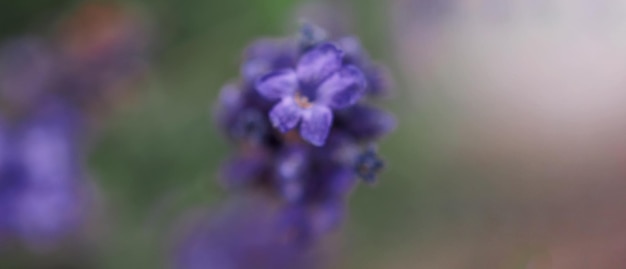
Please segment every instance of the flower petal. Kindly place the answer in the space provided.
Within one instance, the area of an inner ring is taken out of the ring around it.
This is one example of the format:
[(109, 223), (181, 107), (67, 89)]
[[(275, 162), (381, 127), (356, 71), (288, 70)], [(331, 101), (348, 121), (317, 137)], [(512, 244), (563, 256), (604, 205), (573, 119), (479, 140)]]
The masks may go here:
[(305, 88), (315, 88), (321, 84), (324, 80), (339, 69), (342, 65), (343, 52), (336, 46), (330, 43), (324, 43), (312, 49), (302, 56), (297, 66), (297, 74), (300, 81)]
[(367, 83), (364, 76), (360, 69), (353, 66), (348, 66), (336, 72), (323, 83), (318, 90), (318, 99), (320, 104), (324, 104), (337, 109), (344, 108), (353, 105), (361, 98), (365, 91)]
[(300, 131), (303, 138), (307, 141), (311, 143), (316, 146), (322, 146), (325, 144), (332, 122), (333, 116), (331, 111), (328, 107), (316, 105), (304, 111), (303, 116), (303, 120)]
[(256, 88), (259, 93), (265, 97), (272, 100), (279, 99), (293, 94), (297, 87), (297, 82), (298, 83), (296, 74), (293, 70), (289, 69), (285, 69), (279, 71), (273, 72), (262, 77), (257, 80), (256, 84)]
[(302, 114), (302, 110), (291, 97), (285, 98), (273, 108), (270, 112), (269, 116), (273, 126), (283, 133), (288, 131), (292, 129), (297, 125), (300, 120)]
[(349, 108), (336, 112), (335, 124), (340, 128), (353, 137), (359, 140), (375, 140), (393, 131), (397, 127), (397, 122), (394, 116), (387, 112), (377, 108), (359, 104), (357, 104)]
[(228, 129), (232, 121), (240, 111), (243, 105), (243, 92), (237, 85), (233, 84), (226, 84), (221, 90), (219, 96), (218, 101), (214, 107), (215, 120), (219, 127), (223, 129)]

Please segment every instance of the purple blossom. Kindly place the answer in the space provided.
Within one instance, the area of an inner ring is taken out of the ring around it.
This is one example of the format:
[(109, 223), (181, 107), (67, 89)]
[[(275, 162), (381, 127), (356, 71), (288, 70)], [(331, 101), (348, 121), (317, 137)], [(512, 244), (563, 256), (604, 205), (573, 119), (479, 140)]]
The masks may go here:
[(243, 89), (235, 84), (228, 84), (222, 88), (215, 112), (216, 117), (216, 121), (220, 128), (230, 138), (237, 141), (247, 140), (252, 143), (262, 143), (268, 136), (271, 128), (271, 124), (267, 118), (264, 111), (270, 109), (273, 104), (263, 98), (255, 91), (251, 89)]
[[(271, 198), (261, 202), (271, 204), (272, 213), (262, 210), (274, 228), (288, 233), (272, 233), (263, 240), (272, 243), (275, 238), (288, 238), (286, 242), (294, 251), (314, 247), (327, 235), (341, 226), (346, 215), (348, 198), (361, 179), (367, 182), (374, 182), (384, 165), (372, 145), (396, 128), (394, 116), (373, 106), (368, 99), (387, 94), (389, 84), (383, 81), (383, 67), (374, 64), (355, 38), (346, 38), (333, 43), (328, 36), (319, 35), (316, 27), (303, 27), (297, 43), (292, 38), (256, 41), (246, 52), (240, 79), (222, 88), (215, 112), (217, 125), (236, 146), (234, 157), (223, 165), (219, 180), (231, 191), (245, 195), (253, 193)], [(242, 232), (240, 236), (227, 239), (214, 236), (198, 235), (183, 245), (187, 245), (184, 256), (185, 265), (179, 268), (204, 268), (209, 265), (231, 268), (249, 268), (246, 251), (233, 251), (233, 257), (221, 252), (248, 243), (255, 237)], [(274, 258), (273, 254), (264, 254), (268, 258)], [(219, 245), (227, 247), (217, 250)], [(254, 215), (258, 212), (246, 212)]]
[(29, 187), (23, 192), (15, 202), (16, 207), (15, 224), (16, 231), (23, 241), (34, 248), (47, 248), (52, 247), (76, 233), (78, 228), (80, 228), (84, 221), (87, 200), (82, 186), (78, 184), (74, 186), (61, 186), (54, 188), (49, 188)]
[(79, 132), (80, 124), (76, 112), (65, 104), (51, 99), (32, 112), (25, 118), (6, 127), (2, 133), (5, 138), (6, 143), (2, 151), (4, 157), (0, 161), (0, 209), (8, 223), (4, 223), (12, 235), (30, 247), (37, 248), (45, 248), (53, 246), (76, 232), (76, 228), (80, 226), (84, 218), (84, 210), (88, 203), (88, 198), (85, 194), (84, 180), (81, 169)]
[[(362, 101), (363, 97), (376, 97), (386, 93), (387, 88), (373, 89), (366, 80), (376, 82), (372, 76), (367, 77), (367, 73), (374, 65), (355, 37), (341, 38), (336, 44), (327, 41), (320, 28), (304, 24), (300, 36), (300, 52), (295, 59), (277, 65), (277, 55), (293, 55), (293, 43), (286, 47), (283, 43), (263, 41), (254, 43), (246, 54), (270, 64), (263, 65), (270, 68), (265, 74), (258, 77), (253, 89), (249, 87), (245, 73), (242, 84), (230, 84), (222, 89), (217, 111), (218, 124), (243, 149), (223, 168), (222, 180), (244, 187), (268, 191), (286, 203), (285, 215), (294, 222), (302, 224), (298, 230), (302, 238), (316, 238), (340, 225), (345, 209), (346, 197), (357, 183), (356, 178), (372, 179), (381, 171), (382, 163), (375, 162), (377, 155), (367, 154), (369, 145), (395, 129), (396, 123), (393, 116)], [(300, 133), (289, 131), (299, 126)], [(275, 130), (267, 129), (268, 125), (274, 126)]]
[(81, 194), (83, 180), (79, 156), (80, 144), (77, 134), (79, 122), (75, 111), (62, 103), (53, 102), (44, 106), (34, 113), (29, 120), (23, 122), (15, 143), (19, 145), (20, 159), (26, 172), (25, 180), (27, 185), (16, 201), (16, 210), (15, 223), (18, 234), (27, 242), (32, 245), (39, 246), (53, 244), (75, 231), (81, 224), (83, 215), (82, 211), (87, 201)]
[(321, 263), (319, 255), (313, 250), (309, 249), (294, 248), (292, 243), (294, 222), (290, 221), (284, 222), (286, 216), (284, 211), (277, 210), (270, 202), (262, 198), (257, 198), (232, 201), (220, 210), (209, 216), (202, 215), (191, 220), (183, 229), (182, 240), (178, 243), (175, 251), (174, 268), (181, 269), (211, 269), (215, 268), (226, 269), (302, 269), (315, 268), (317, 264)]
[(395, 130), (397, 123), (392, 114), (377, 108), (361, 104), (359, 104), (338, 112), (336, 118), (335, 117), (337, 126), (347, 134), (360, 141), (373, 141), (386, 135)]
[(390, 74), (389, 70), (384, 66), (373, 62), (368, 54), (363, 48), (358, 38), (351, 36), (339, 39), (338, 43), (341, 48), (345, 51), (346, 55), (344, 59), (345, 63), (354, 65), (360, 68), (363, 72), (367, 81), (367, 94), (375, 97), (388, 96), (393, 85), (393, 81)]
[(18, 157), (28, 170), (28, 176), (30, 184), (43, 187), (73, 184), (80, 176), (80, 157), (79, 153), (81, 148), (80, 137), (82, 122), (77, 111), (64, 102), (56, 100), (50, 100), (31, 113), (29, 118), (22, 120), (16, 127), (13, 143), (18, 147), (19, 153)]
[(270, 111), (269, 115), (273, 126), (284, 133), (294, 128), (301, 122), (300, 133), (304, 139), (316, 146), (323, 146), (329, 133), (333, 118), (332, 110), (345, 108), (355, 104), (361, 97), (366, 87), (366, 83), (362, 73), (359, 69), (351, 65), (342, 64), (343, 53), (339, 48), (330, 43), (324, 43), (304, 54), (299, 61), (296, 69), (283, 69), (264, 76), (258, 80), (256, 86), (258, 91), (265, 97), (271, 100), (279, 100), (278, 104)]

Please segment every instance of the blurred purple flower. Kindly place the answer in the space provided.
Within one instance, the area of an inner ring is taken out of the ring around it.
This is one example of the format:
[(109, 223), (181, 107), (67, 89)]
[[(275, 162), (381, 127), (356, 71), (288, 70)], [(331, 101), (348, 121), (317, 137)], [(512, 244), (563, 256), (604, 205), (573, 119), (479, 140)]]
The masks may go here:
[(345, 53), (344, 60), (345, 64), (356, 66), (362, 70), (367, 81), (367, 94), (377, 97), (380, 96), (386, 96), (390, 94), (390, 91), (393, 86), (393, 82), (390, 74), (387, 68), (381, 65), (373, 63), (370, 57), (363, 48), (359, 39), (353, 36), (345, 37), (338, 40), (338, 44)]
[[(255, 43), (246, 52), (240, 82), (229, 84), (222, 88), (215, 112), (217, 125), (239, 148), (234, 157), (223, 166), (220, 181), (231, 190), (246, 193), (259, 193), (272, 197), (278, 213), (267, 216), (282, 231), (286, 231), (287, 243), (295, 250), (306, 249), (313, 246), (339, 227), (345, 217), (349, 193), (356, 187), (359, 177), (368, 182), (374, 181), (384, 164), (370, 146), (393, 130), (397, 124), (393, 115), (372, 106), (365, 100), (387, 94), (389, 83), (380, 81), (382, 67), (374, 64), (355, 38), (345, 38), (336, 43), (328, 39), (321, 28), (304, 24), (297, 43), (287, 39), (263, 40)], [(184, 253), (194, 253), (194, 259), (220, 257), (219, 261), (225, 263), (224, 268), (242, 268), (246, 255), (241, 253), (233, 256), (216, 255), (211, 240), (222, 240), (212, 238)], [(234, 244), (246, 243), (249, 236), (232, 238)], [(266, 240), (285, 235), (273, 233)], [(299, 132), (290, 131), (299, 126)], [(210, 264), (206, 261), (193, 264)]]
[(258, 91), (266, 98), (280, 101), (269, 113), (272, 125), (282, 132), (286, 132), (294, 128), (302, 121), (300, 132), (304, 139), (316, 146), (323, 146), (329, 133), (333, 118), (332, 109), (341, 109), (353, 105), (361, 98), (366, 86), (366, 82), (361, 71), (356, 67), (342, 64), (343, 53), (339, 48), (330, 43), (324, 43), (309, 51), (301, 57), (295, 70), (291, 69), (285, 69), (273, 72), (260, 78), (256, 85)]
[(215, 112), (216, 121), (221, 130), (230, 138), (236, 141), (246, 140), (252, 143), (263, 143), (268, 137), (271, 127), (269, 120), (265, 115), (265, 111), (272, 107), (272, 103), (262, 98), (255, 90), (247, 88), (243, 89), (237, 85), (233, 84), (228, 84), (222, 88)]
[(59, 186), (55, 188), (40, 188), (31, 186), (25, 190), (16, 201), (15, 224), (16, 232), (25, 243), (34, 248), (45, 248), (53, 246), (75, 234), (84, 222), (85, 213), (86, 199), (79, 183), (74, 186)]
[(302, 269), (314, 268), (321, 262), (314, 249), (294, 248), (292, 243), (293, 237), (293, 222), (284, 222), (284, 212), (278, 210), (267, 200), (258, 197), (252, 199), (236, 200), (209, 217), (204, 216), (189, 223), (184, 229), (182, 237), (175, 250), (174, 268), (179, 269)]
[(65, 104), (51, 100), (30, 113), (28, 117), (7, 127), (2, 133), (7, 144), (2, 148), (3, 157), (0, 164), (0, 208), (8, 223), (5, 224), (11, 234), (30, 246), (37, 248), (56, 244), (75, 232), (83, 220), (83, 209), (88, 205), (88, 198), (81, 193), (85, 190), (81, 164), (79, 132), (80, 122), (77, 112)]
[(337, 126), (347, 134), (359, 141), (373, 141), (386, 135), (395, 130), (397, 123), (393, 115), (380, 109), (360, 104), (338, 112), (336, 118)]

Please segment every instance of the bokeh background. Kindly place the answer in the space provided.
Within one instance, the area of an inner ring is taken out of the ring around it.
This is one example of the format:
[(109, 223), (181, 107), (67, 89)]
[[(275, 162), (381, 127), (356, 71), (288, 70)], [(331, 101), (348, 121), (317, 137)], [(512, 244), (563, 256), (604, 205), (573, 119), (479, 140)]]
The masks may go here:
[[(214, 207), (228, 196), (216, 182), (217, 169), (231, 149), (212, 124), (211, 107), (222, 85), (237, 76), (242, 49), (259, 37), (288, 35), (296, 29), (301, 16), (322, 24), (336, 20), (360, 37), (373, 58), (388, 64), (396, 79), (395, 96), (382, 104), (399, 118), (399, 129), (379, 145), (388, 166), (376, 187), (360, 186), (351, 199), (349, 220), (343, 228), (339, 259), (334, 268), (625, 268), (626, 260), (626, 138), (626, 2), (617, 0), (497, 0), (299, 1), (295, 0), (231, 1), (182, 0), (117, 1), (139, 12), (149, 20), (153, 38), (149, 71), (132, 95), (102, 125), (89, 156), (89, 172), (100, 187), (103, 214), (98, 220), (100, 230), (79, 263), (65, 261), (72, 254), (0, 255), (0, 268), (167, 268), (167, 253), (177, 219), (189, 209)], [(87, 2), (73, 0), (0, 2), (0, 43), (25, 33), (48, 35), (57, 21)]]

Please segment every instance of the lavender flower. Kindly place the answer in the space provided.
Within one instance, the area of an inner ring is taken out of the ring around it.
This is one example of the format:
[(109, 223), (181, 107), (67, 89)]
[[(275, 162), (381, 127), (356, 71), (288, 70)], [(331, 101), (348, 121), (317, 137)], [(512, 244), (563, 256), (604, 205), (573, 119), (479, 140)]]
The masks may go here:
[(362, 104), (359, 104), (338, 112), (335, 121), (335, 125), (347, 135), (351, 136), (352, 139), (359, 141), (374, 141), (381, 138), (395, 129), (397, 124), (395, 119), (392, 114), (377, 108)]
[(248, 87), (232, 84), (228, 84), (222, 88), (215, 114), (219, 128), (230, 138), (236, 141), (246, 141), (252, 143), (264, 143), (271, 131), (271, 124), (266, 116), (266, 112), (273, 104), (261, 97), (255, 90)]
[[(231, 190), (253, 190), (274, 195), (283, 204), (282, 217), (293, 232), (292, 244), (309, 245), (337, 227), (341, 222), (346, 210), (347, 196), (355, 186), (359, 177), (368, 182), (374, 182), (383, 165), (372, 144), (393, 130), (396, 124), (393, 115), (369, 105), (366, 99), (379, 96), (387, 91), (387, 83), (373, 91), (368, 81), (375, 82), (366, 75), (374, 65), (355, 38), (351, 37), (334, 42), (319, 34), (320, 28), (305, 25), (296, 39), (263, 39), (249, 48), (245, 55), (242, 79), (223, 88), (217, 106), (217, 124), (240, 148), (233, 158), (222, 167), (221, 182)], [(248, 64), (264, 68), (248, 68)], [(299, 126), (299, 132), (292, 131)]]
[(256, 85), (258, 91), (265, 97), (271, 100), (281, 100), (269, 113), (272, 125), (284, 133), (294, 128), (302, 121), (300, 132), (304, 139), (316, 146), (323, 146), (329, 133), (333, 118), (332, 110), (345, 108), (355, 104), (363, 95), (366, 85), (365, 79), (360, 69), (350, 65), (342, 64), (343, 53), (339, 48), (330, 43), (323, 43), (307, 52), (301, 57), (295, 70), (291, 69), (286, 69), (273, 72), (260, 78)]
[(363, 72), (367, 81), (367, 94), (368, 94), (374, 97), (388, 96), (393, 85), (392, 79), (390, 77), (388, 69), (382, 65), (374, 63), (370, 58), (366, 51), (363, 48), (359, 39), (353, 36), (345, 37), (338, 40), (339, 46), (345, 51), (346, 55), (344, 59), (345, 64), (350, 64), (359, 67)]
[(387, 92), (389, 83), (377, 83), (379, 65), (374, 65), (358, 43), (348, 43), (355, 38), (342, 39), (336, 43), (328, 39), (321, 28), (305, 25), (296, 39), (261, 39), (246, 50), (240, 79), (223, 87), (216, 108), (216, 120), (218, 127), (238, 147), (236, 153), (222, 168), (220, 176), (221, 183), (230, 190), (245, 196), (263, 197), (244, 207), (234, 207), (226, 217), (219, 213), (217, 221), (196, 220), (176, 251), (176, 268), (186, 269), (207, 268), (310, 268), (313, 264), (302, 259), (302, 255), (315, 248), (331, 233), (337, 229), (345, 218), (348, 197), (360, 178), (369, 183), (373, 183), (384, 166), (375, 149), (374, 143), (393, 130), (396, 124), (393, 115), (372, 106), (367, 99), (380, 96)]
[(0, 163), (0, 208), (8, 223), (4, 223), (12, 235), (30, 246), (36, 248), (52, 246), (65, 239), (78, 228), (84, 219), (83, 209), (87, 206), (88, 200), (84, 193), (84, 185), (79, 156), (77, 134), (79, 122), (74, 111), (62, 103), (52, 101), (46, 103), (27, 118), (15, 123), (3, 132), (6, 143), (2, 149), (4, 157)]
[(22, 164), (25, 176), (23, 179), (26, 184), (19, 197), (15, 202), (16, 207), (15, 212), (16, 230), (23, 240), (32, 245), (46, 245), (53, 244), (59, 240), (76, 231), (82, 222), (83, 216), (83, 207), (89, 202), (81, 195), (84, 188), (79, 154), (80, 145), (77, 134), (79, 129), (77, 116), (75, 111), (63, 104), (54, 102), (44, 106), (34, 113), (29, 120), (23, 121), (16, 133), (14, 143), (18, 146), (19, 154), (18, 159)]

